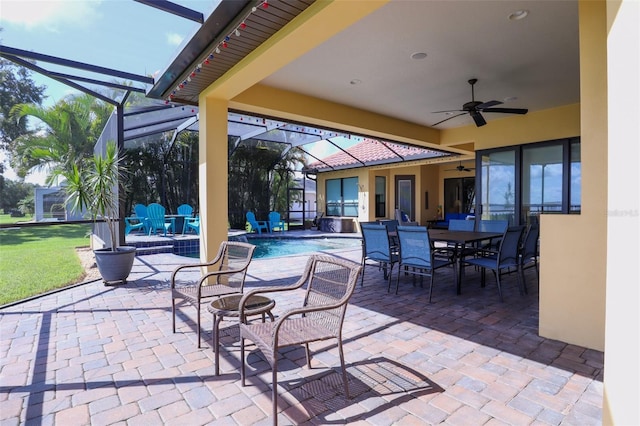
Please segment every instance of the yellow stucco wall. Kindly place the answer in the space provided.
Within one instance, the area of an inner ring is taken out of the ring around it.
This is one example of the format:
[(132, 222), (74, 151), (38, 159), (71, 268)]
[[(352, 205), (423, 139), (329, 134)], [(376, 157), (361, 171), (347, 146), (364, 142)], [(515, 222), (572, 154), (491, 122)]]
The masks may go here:
[(540, 317), (539, 335), (604, 351), (605, 304), (606, 242), (607, 176), (606, 27), (605, 2), (581, 1), (579, 5), (580, 36), (581, 102), (580, 108), (581, 124), (582, 198), (582, 213), (578, 216), (542, 215), (541, 220)]

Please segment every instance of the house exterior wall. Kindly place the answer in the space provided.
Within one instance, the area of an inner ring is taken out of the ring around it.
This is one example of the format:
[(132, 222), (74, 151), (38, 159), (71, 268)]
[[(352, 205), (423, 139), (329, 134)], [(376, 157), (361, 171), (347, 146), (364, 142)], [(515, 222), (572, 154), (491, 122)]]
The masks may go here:
[[(637, 44), (619, 36), (607, 47), (607, 23), (613, 31), (623, 19), (632, 21), (631, 33), (637, 35), (638, 3), (630, 0), (615, 2), (580, 0), (580, 39), (581, 103), (494, 121), (480, 130), (474, 126), (440, 131), (320, 100), (256, 84), (272, 69), (315, 47), (322, 37), (311, 37), (326, 25), (325, 39), (340, 30), (334, 23), (347, 27), (349, 17), (355, 21), (365, 15), (334, 13), (329, 9), (371, 2), (332, 2), (330, 6), (309, 11), (317, 16), (303, 18), (315, 29), (309, 30), (311, 43), (298, 34), (305, 31), (304, 21), (279, 35), (282, 49), (275, 51), (274, 43), (252, 54), (255, 66), (244, 63), (214, 87), (208, 93), (230, 101), (228, 107), (357, 133), (430, 147), (465, 147), (475, 143), (475, 150), (580, 136), (582, 156), (582, 215), (542, 215), (541, 224), (540, 335), (600, 350), (606, 349), (605, 392), (603, 419), (605, 424), (638, 424), (638, 331), (637, 262), (623, 264), (614, 260), (623, 250), (607, 242), (607, 227), (615, 223), (616, 232), (630, 234), (611, 218), (607, 219), (608, 149), (624, 156), (630, 145), (617, 134), (614, 147), (608, 146), (607, 98), (610, 106), (622, 100), (607, 91), (607, 63), (621, 73), (624, 68), (631, 67), (631, 76), (638, 76)], [(373, 220), (373, 202), (368, 195), (377, 174), (388, 173), (388, 210), (393, 208), (393, 176), (408, 172), (390, 169), (358, 172), (342, 171), (332, 176), (357, 173), (362, 187), (360, 198), (363, 207), (359, 211), (358, 220)], [(211, 181), (220, 177), (215, 170), (225, 164), (212, 153), (201, 154), (201, 183), (207, 175), (207, 185), (201, 185), (201, 205), (205, 204), (213, 211), (223, 211), (214, 198), (218, 196)], [(415, 167), (416, 190), (432, 192), (431, 182), (437, 170), (438, 200), (441, 205), (442, 166), (428, 165)], [(219, 239), (225, 226), (216, 222), (223, 217), (213, 212), (205, 222)], [(201, 125), (224, 121), (220, 115), (201, 112)], [(318, 207), (323, 211), (324, 181), (330, 174), (318, 178)], [(201, 144), (221, 143), (222, 136), (212, 138), (201, 134)], [(621, 182), (631, 190), (638, 190), (638, 180)], [(416, 205), (421, 224), (430, 216), (428, 211), (422, 212)], [(621, 51), (613, 58), (606, 57), (615, 47)], [(606, 269), (608, 265), (623, 268), (618, 273)], [(628, 283), (628, 277), (635, 273), (634, 289)], [(238, 85), (237, 75), (251, 82)], [(635, 101), (636, 114), (623, 110), (627, 117), (638, 117)], [(629, 315), (634, 313), (636, 322), (629, 325)], [(632, 168), (640, 162), (636, 155), (632, 160)], [(637, 232), (632, 237), (637, 252)], [(605, 307), (608, 302), (611, 306), (605, 317)], [(637, 208), (634, 222), (637, 230)]]

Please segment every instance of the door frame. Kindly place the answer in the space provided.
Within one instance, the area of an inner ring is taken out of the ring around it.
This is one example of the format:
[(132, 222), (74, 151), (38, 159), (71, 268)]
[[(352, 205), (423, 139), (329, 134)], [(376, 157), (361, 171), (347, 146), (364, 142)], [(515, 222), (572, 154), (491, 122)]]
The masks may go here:
[[(406, 180), (410, 181), (411, 189), (411, 212), (406, 212), (409, 216), (411, 220), (417, 220), (416, 213), (416, 200), (415, 179), (415, 175), (394, 175), (394, 203), (395, 209), (399, 209), (399, 196), (398, 185), (400, 181), (404, 181)], [(395, 215), (391, 215), (392, 217)]]

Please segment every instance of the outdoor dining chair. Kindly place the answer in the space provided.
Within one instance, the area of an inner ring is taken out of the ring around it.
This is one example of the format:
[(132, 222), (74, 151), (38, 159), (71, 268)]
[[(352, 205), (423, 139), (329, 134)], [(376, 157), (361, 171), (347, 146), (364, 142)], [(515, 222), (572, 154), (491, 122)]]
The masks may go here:
[[(520, 257), (520, 242), (524, 230), (524, 226), (513, 226), (507, 228), (502, 238), (502, 241), (497, 252), (491, 251), (484, 251), (482, 256), (462, 260), (465, 264), (477, 266), (483, 269), (483, 285), (484, 283), (484, 270), (488, 269), (492, 270), (496, 278), (500, 301), (503, 301), (501, 282), (501, 272), (506, 269), (514, 268), (519, 271)], [(520, 293), (524, 295), (524, 291), (521, 280), (521, 273), (516, 273), (517, 277)]]
[(535, 268), (536, 274), (536, 285), (539, 281), (538, 250), (539, 228), (539, 224), (530, 224), (527, 228), (526, 232), (523, 238), (523, 242), (521, 248), (519, 263), (520, 271), (524, 292), (527, 293), (527, 288), (524, 274), (524, 270), (532, 267)]
[[(220, 246), (217, 255), (211, 262), (183, 265), (176, 267), (171, 276), (172, 318), (172, 332), (176, 333), (176, 302), (179, 300), (195, 306), (197, 313), (197, 329), (198, 349), (201, 345), (201, 305), (214, 298), (229, 294), (242, 293), (247, 269), (253, 257), (255, 246), (247, 243), (231, 241), (223, 241)], [(208, 271), (197, 280), (178, 280), (178, 274), (191, 269), (201, 269)]]
[(392, 274), (394, 265), (398, 262), (398, 257), (397, 248), (392, 245), (387, 227), (385, 225), (376, 223), (362, 223), (361, 221), (360, 226), (363, 240), (362, 251), (362, 258), (361, 263), (362, 269), (361, 286), (363, 286), (366, 265), (371, 265), (371, 262), (383, 270), (384, 277), (388, 282), (388, 292), (390, 288)]
[(432, 247), (428, 232), (426, 227), (416, 226), (398, 226), (397, 231), (399, 246), (399, 259), (398, 276), (396, 284), (396, 295), (398, 292), (400, 277), (402, 271), (413, 276), (414, 284), (416, 275), (420, 276), (422, 281), (422, 277), (426, 276), (430, 278), (429, 289), (429, 302), (431, 302), (435, 270), (448, 266), (452, 266), (453, 278), (455, 283), (456, 277), (455, 262), (453, 258), (437, 258)]
[[(361, 268), (357, 263), (327, 255), (312, 255), (308, 260), (303, 273), (299, 280), (291, 286), (258, 288), (248, 291), (242, 298), (240, 304), (241, 374), (241, 385), (245, 386), (246, 376), (245, 369), (245, 339), (253, 342), (264, 356), (272, 370), (272, 413), (273, 425), (277, 424), (277, 380), (279, 349), (296, 345), (305, 345), (307, 367), (311, 368), (309, 343), (332, 339), (336, 340), (342, 373), (345, 396), (350, 399), (342, 343), (342, 327), (348, 302), (353, 293)], [(259, 294), (278, 292), (291, 292), (306, 286), (305, 296), (300, 306), (281, 313), (275, 322), (258, 322), (247, 324), (244, 315), (244, 307), (250, 297)]]

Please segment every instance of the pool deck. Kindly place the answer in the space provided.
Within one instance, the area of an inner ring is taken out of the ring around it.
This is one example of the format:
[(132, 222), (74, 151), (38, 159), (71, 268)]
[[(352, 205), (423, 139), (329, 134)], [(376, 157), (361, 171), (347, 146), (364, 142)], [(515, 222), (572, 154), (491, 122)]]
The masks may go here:
[[(494, 281), (489, 274), (486, 288), (479, 286), (479, 273), (468, 267), (461, 295), (456, 295), (451, 270), (438, 270), (432, 304), (428, 303), (428, 291), (401, 274), (399, 295), (387, 292), (386, 282), (376, 267), (367, 267), (363, 286), (358, 285), (347, 310), (343, 337), (351, 399), (344, 398), (339, 374), (337, 350), (334, 342), (312, 344), (312, 369), (306, 368), (303, 348), (283, 350), (279, 370), (279, 424), (421, 425), (425, 424), (476, 425), (601, 425), (603, 393), (603, 352), (538, 336), (538, 295), (533, 270), (527, 270), (528, 296), (519, 295), (514, 274), (504, 277), (504, 303), (500, 303)], [(196, 348), (195, 309), (188, 306), (179, 308), (176, 333), (171, 333), (171, 302), (168, 278), (175, 267), (190, 260), (169, 253), (137, 257), (127, 285), (106, 286), (97, 280), (0, 310), (0, 424), (113, 425), (271, 425), (270, 370), (258, 351), (249, 347), (247, 386), (241, 387), (239, 377), (240, 355), (237, 322), (231, 319), (221, 322), (221, 375), (215, 377), (211, 344), (212, 317), (203, 313), (204, 347)], [(249, 268), (246, 287), (291, 284), (303, 270), (307, 255), (253, 260)], [(274, 315), (300, 302), (302, 290), (290, 296), (276, 293)], [(360, 249), (341, 249), (330, 254), (360, 262)]]

